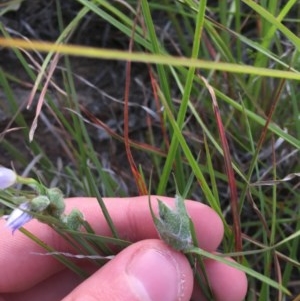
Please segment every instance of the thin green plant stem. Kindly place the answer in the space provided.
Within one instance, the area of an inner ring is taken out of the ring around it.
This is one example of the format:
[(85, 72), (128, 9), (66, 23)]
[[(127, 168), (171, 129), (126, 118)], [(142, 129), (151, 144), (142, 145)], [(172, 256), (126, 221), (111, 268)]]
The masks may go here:
[[(105, 190), (108, 196), (114, 196), (114, 189), (112, 185), (112, 179), (108, 174), (103, 171), (103, 167), (98, 158), (89, 134), (88, 135), (87, 129), (81, 117), (72, 113), (73, 125), (74, 125), (72, 137), (76, 138), (77, 144), (79, 151), (77, 154), (78, 162), (80, 163), (79, 168), (81, 172), (81, 176), (85, 178), (87, 171), (90, 167), (86, 163), (90, 161), (94, 164), (103, 184), (104, 184)], [(65, 57), (65, 61), (67, 73), (67, 79), (66, 84), (70, 94), (73, 100), (73, 106), (75, 107), (75, 111), (80, 112), (76, 90), (71, 70), (71, 65), (68, 57)]]
[(9, 48), (22, 47), (26, 49), (32, 49), (33, 48), (42, 52), (56, 52), (62, 54), (77, 55), (90, 58), (98, 58), (108, 60), (112, 59), (119, 60), (130, 60), (135, 62), (154, 63), (160, 65), (164, 65), (182, 67), (192, 67), (201, 68), (205, 70), (225, 71), (227, 72), (239, 74), (255, 74), (258, 76), (262, 76), (274, 78), (294, 79), (299, 81), (300, 77), (300, 73), (296, 72), (256, 67), (248, 65), (208, 61), (183, 57), (179, 57), (163, 54), (153, 54), (141, 52), (129, 52), (109, 49), (72, 45), (56, 44), (44, 42), (45, 43), (37, 42), (30, 42), (18, 39), (5, 39), (0, 37), (0, 45)]
[(112, 233), (114, 238), (119, 238), (118, 232), (112, 220), (104, 202), (99, 192), (95, 182), (94, 181), (93, 175), (92, 175), (90, 170), (87, 167), (86, 172), (87, 172), (86, 176), (88, 180), (90, 187), (91, 193), (96, 197), (104, 216)]
[[(156, 193), (160, 194), (164, 192), (166, 187), (168, 178), (171, 171), (172, 165), (174, 161), (174, 155), (176, 156), (177, 151), (179, 143), (175, 134), (172, 138), (167, 158), (162, 172), (161, 179)], [(178, 114), (177, 121), (178, 127), (182, 128), (187, 110), (195, 72), (196, 68), (194, 67), (190, 67), (187, 73), (187, 77), (186, 84), (184, 88), (181, 103)], [(198, 57), (199, 53), (200, 44), (203, 27), (205, 12), (206, 5), (206, 1), (201, 1), (200, 3), (198, 15), (197, 16), (194, 37), (194, 42), (192, 52), (192, 58)], [(183, 172), (181, 163), (179, 162), (180, 158), (177, 157), (176, 166), (176, 180), (180, 183), (179, 190), (182, 194), (184, 187), (183, 178), (180, 182), (178, 179)]]
[[(53, 257), (57, 259), (59, 261), (64, 265), (77, 274), (83, 278), (87, 278), (89, 275), (89, 274), (80, 268), (70, 260), (65, 257), (66, 256), (58, 255), (53, 255)], [(21, 228), (20, 231), (25, 235), (44, 249), (49, 252), (53, 252), (57, 250), (55, 250), (50, 246), (45, 243), (33, 234), (27, 230), (23, 228)], [(43, 256), (41, 255), (35, 255), (38, 256)]]
[[(19, 107), (18, 105), (12, 89), (9, 83), (4, 75), (2, 68), (0, 68), (0, 83), (3, 88), (4, 91), (10, 106), (12, 112), (14, 112), (18, 113), (19, 111)], [(40, 162), (45, 168), (46, 170), (49, 169), (53, 170), (53, 166), (52, 163), (47, 157), (42, 149), (36, 141), (32, 141), (30, 145), (31, 149), (32, 149), (33, 153), (38, 155), (42, 154), (42, 156)], [(20, 127), (25, 137), (29, 137), (29, 133), (28, 126), (24, 117), (23, 114), (18, 114), (15, 116), (15, 120)], [(19, 159), (19, 156), (15, 156), (16, 159)], [(23, 158), (21, 154), (20, 159)], [(28, 143), (29, 145), (29, 140)], [(7, 146), (7, 141), (6, 144)]]
[[(80, 20), (90, 11), (85, 6), (68, 25), (60, 35), (55, 42), (56, 45), (58, 45), (64, 41), (68, 40), (71, 34), (79, 24)], [(49, 51), (45, 58), (35, 82), (34, 86), (31, 92), (31, 97), (33, 97), (37, 89), (40, 84), (45, 73), (45, 71), (51, 60), (51, 59), (55, 53), (54, 51)]]
[[(97, 0), (108, 12), (103, 9), (101, 9), (99, 5), (90, 1), (82, 0), (76, 0), (88, 8), (98, 16), (103, 19), (116, 28), (117, 28), (127, 36), (131, 38), (133, 24), (132, 19), (127, 16), (119, 10), (115, 8), (116, 7), (108, 2), (109, 1)], [(143, 31), (141, 27), (137, 26), (135, 31), (134, 40), (139, 46), (145, 47), (148, 51), (152, 51), (153, 48), (151, 43), (143, 37)], [(113, 16), (116, 15), (116, 17)]]
[[(24, 52), (23, 54), (20, 49), (16, 48), (13, 48), (13, 51), (16, 56), (24, 69), (26, 73), (31, 78), (29, 79), (35, 80), (36, 78), (36, 77), (33, 71), (29, 66), (29, 65), (24, 56)], [(9, 39), (11, 37), (8, 33), (2, 22), (0, 22), (0, 30), (5, 38)]]
[[(187, 17), (184, 15), (182, 6), (180, 3), (176, 2), (175, 4), (177, 8), (176, 12), (172, 10), (167, 10), (167, 13), (170, 19), (171, 23), (174, 27), (179, 41), (180, 47), (184, 53), (188, 56), (190, 51), (190, 48), (186, 39), (186, 36), (184, 31), (186, 30), (186, 26), (182, 27), (180, 23), (180, 21), (177, 15), (179, 14), (183, 19), (185, 24), (188, 24)], [(170, 2), (167, 0), (163, 0), (163, 3), (167, 6)]]
[[(149, 38), (153, 47), (152, 53), (157, 54), (161, 53), (161, 47), (157, 38), (154, 26), (148, 1), (146, 0), (141, 0), (141, 4), (143, 15), (148, 32)], [(157, 68), (160, 85), (163, 92), (168, 103), (173, 110), (173, 105), (171, 99), (171, 94), (169, 85), (168, 80), (167, 81), (168, 77), (166, 70), (164, 66), (158, 65)]]
[[(277, 199), (277, 185), (273, 185), (272, 190), (272, 198), (271, 217), (270, 237), (270, 245), (271, 245), (275, 244), (277, 224), (276, 220), (277, 218), (277, 206), (278, 208)], [(276, 164), (276, 157), (275, 159), (274, 148), (273, 150), (273, 179), (275, 180), (277, 179)]]
[(204, 194), (206, 196), (207, 200), (212, 208), (218, 213), (224, 224), (226, 233), (227, 234), (231, 233), (224, 218), (222, 212), (217, 203), (213, 195), (197, 162), (194, 158), (185, 140), (177, 123), (172, 114), (171, 110), (168, 106), (167, 102), (163, 99), (163, 95), (161, 95), (161, 98), (165, 107), (166, 112), (175, 134), (179, 142), (187, 160), (195, 175), (200, 184)]
[(215, 198), (215, 200), (219, 208), (221, 208), (221, 204), (220, 203), (218, 189), (214, 170), (211, 156), (210, 151), (207, 140), (206, 136), (204, 134), (204, 144), (205, 148), (206, 160), (210, 177), (210, 181), (212, 189), (213, 194)]
[[(268, 126), (268, 130), (283, 138), (289, 143), (298, 149), (300, 149), (300, 140), (299, 140), (287, 133), (283, 130), (276, 124), (271, 122)], [(217, 96), (221, 98), (222, 100), (231, 105), (231, 106), (239, 111), (243, 111), (242, 105), (232, 99), (223, 93), (219, 90), (215, 88), (214, 89), (214, 90)], [(266, 120), (262, 117), (248, 109), (245, 109), (245, 114), (252, 120), (261, 125), (265, 125)]]
[[(281, 20), (275, 17), (269, 12), (264, 8), (255, 2), (250, 0), (242, 0), (242, 1), (269, 22), (284, 34), (289, 40), (298, 50), (299, 52), (300, 48), (300, 38), (279, 21)], [(282, 11), (283, 15), (284, 14), (288, 12), (286, 10), (292, 8), (289, 6), (294, 4), (292, 3), (297, 0), (291, 0), (287, 2), (287, 6), (286, 7), (287, 9)]]
[[(235, 9), (234, 18), (235, 31), (240, 34), (242, 28), (241, 27), (241, 22), (242, 18), (241, 13), (241, 1), (239, 0), (234, 0)], [(240, 40), (239, 39), (235, 41), (236, 49), (236, 59), (238, 62), (242, 61), (242, 45)]]
[[(261, 42), (260, 46), (264, 49), (269, 49), (272, 45), (276, 36), (275, 33), (277, 29), (276, 25), (271, 23), (269, 19), (262, 18), (262, 31), (263, 37), (262, 35)], [(254, 77), (250, 75), (248, 83), (254, 93), (254, 99), (257, 99), (258, 95), (259, 95), (262, 82), (261, 80), (254, 81)], [(286, 15), (292, 8), (296, 1), (297, 0), (293, 0), (286, 3), (284, 8), (280, 10), (280, 13), (276, 19), (280, 23)], [(258, 51), (258, 53), (255, 59), (254, 66), (258, 66), (263, 67), (267, 66), (268, 59), (263, 52)], [(269, 1), (269, 5), (267, 9), (269, 14), (275, 15), (277, 6), (278, 5), (277, 1)]]
[[(204, 263), (203, 257), (198, 255), (187, 253), (186, 255), (189, 261), (191, 266), (194, 267), (195, 271), (195, 278), (202, 292), (208, 301), (209, 300), (215, 300), (213, 293), (211, 289), (209, 280), (206, 271)], [(198, 243), (196, 236), (196, 232), (192, 221), (190, 218), (190, 230), (193, 242), (193, 246), (197, 248), (199, 248)], [(199, 264), (199, 268), (197, 268), (197, 264)], [(199, 271), (200, 269), (201, 273)]]
[[(298, 236), (296, 231), (295, 234), (294, 232), (295, 236), (292, 241), (290, 247), (290, 251), (289, 256), (290, 258), (294, 258), (297, 263), (298, 261), (298, 265), (299, 265), (299, 261), (300, 237), (300, 219), (298, 218), (295, 225), (295, 229), (298, 230)], [(283, 284), (288, 284), (291, 278), (291, 277), (293, 270), (296, 266), (290, 261), (288, 261), (285, 266), (285, 268), (282, 276), (282, 280)]]
[[(293, 120), (295, 120), (295, 124), (294, 131), (295, 129), (296, 138), (297, 136), (299, 141), (300, 139), (300, 122), (299, 118), (300, 114), (300, 107), (299, 100), (297, 96), (297, 87), (293, 85), (294, 84), (288, 82), (287, 84), (288, 86), (288, 90), (290, 91), (289, 96), (291, 98), (292, 104)], [(299, 57), (299, 54), (296, 55)]]
[(206, 251), (199, 248), (191, 248), (184, 252), (187, 254), (197, 254), (204, 257), (221, 262), (229, 266), (245, 272), (248, 275), (259, 280), (263, 283), (265, 283), (270, 286), (282, 291), (283, 292), (288, 295), (292, 295), (291, 294), (285, 287), (273, 280), (268, 277), (257, 272), (252, 269), (232, 261), (230, 261), (227, 259)]
[[(231, 98), (221, 91), (215, 87), (213, 87), (217, 97), (232, 107), (240, 112), (244, 111), (248, 118), (258, 124), (264, 126), (266, 121), (265, 118), (264, 118), (260, 116), (256, 113), (246, 108), (243, 108), (242, 104), (238, 103), (238, 102)], [(274, 133), (278, 136), (281, 137), (287, 142), (298, 149), (300, 149), (300, 140), (294, 137), (287, 132), (281, 129), (276, 123), (272, 122), (268, 125), (268, 130), (269, 130)], [(199, 84), (202, 85), (202, 83), (199, 78), (195, 75), (194, 81)], [(179, 69), (183, 74), (185, 77), (187, 74), (187, 72), (185, 68), (179, 68)], [(210, 136), (207, 133), (208, 137)]]

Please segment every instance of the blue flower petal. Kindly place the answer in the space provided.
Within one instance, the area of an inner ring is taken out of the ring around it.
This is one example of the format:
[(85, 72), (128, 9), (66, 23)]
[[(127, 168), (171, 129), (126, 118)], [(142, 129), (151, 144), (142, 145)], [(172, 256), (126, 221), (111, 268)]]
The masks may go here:
[(0, 166), (0, 189), (5, 189), (11, 186), (16, 182), (17, 176), (15, 172), (13, 170), (6, 168), (2, 166)]
[(28, 202), (24, 202), (26, 203), (22, 203), (18, 208), (14, 209), (10, 215), (8, 217), (5, 226), (11, 229), (13, 233), (25, 224), (30, 221), (33, 217), (28, 213), (23, 210), (30, 210), (30, 203)]

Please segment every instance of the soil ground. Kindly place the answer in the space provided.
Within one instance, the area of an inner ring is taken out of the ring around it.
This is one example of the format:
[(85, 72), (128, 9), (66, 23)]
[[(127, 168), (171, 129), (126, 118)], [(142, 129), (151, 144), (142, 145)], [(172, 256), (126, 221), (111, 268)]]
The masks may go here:
[[(123, 117), (124, 105), (123, 101), (125, 84), (125, 70), (126, 66), (124, 62), (106, 61), (72, 57), (71, 61), (72, 71), (74, 75), (78, 103), (108, 126), (118, 134), (123, 136)], [(39, 1), (24, 1), (19, 9), (5, 14), (0, 20), (10, 32), (15, 32), (30, 39), (38, 39), (53, 41), (59, 36), (56, 13), (55, 1), (47, 1), (41, 0)], [(154, 112), (155, 107), (147, 69), (146, 65), (133, 64), (131, 75), (129, 126), (131, 139), (144, 142), (147, 134), (146, 113), (145, 107)], [(88, 125), (87, 127), (91, 138), (104, 166), (113, 170), (125, 182), (128, 193), (137, 193), (128, 164), (123, 142), (119, 142), (110, 138), (103, 129)], [(119, 49), (128, 49), (129, 39), (105, 22), (90, 14), (84, 21), (77, 32), (73, 34), (70, 43)], [(34, 119), (38, 93), (30, 110), (25, 109), (34, 82), (29, 78), (12, 50), (1, 49), (0, 66), (9, 76), (17, 78), (18, 82), (11, 81), (13, 92), (20, 108), (20, 113), (24, 115), (29, 126)], [(43, 149), (54, 164), (61, 162), (65, 165), (73, 165), (56, 135), (49, 128), (49, 124), (60, 129), (48, 106), (44, 106), (34, 138), (39, 144), (44, 145)], [(11, 105), (1, 87), (0, 89), (0, 133), (9, 127), (13, 129), (16, 125), (14, 121), (17, 116), (12, 115)], [(22, 129), (5, 133), (5, 140), (14, 144), (29, 161), (33, 159), (29, 146), (29, 142)], [(50, 85), (49, 89), (51, 96), (66, 116), (72, 114), (67, 109), (69, 105), (68, 99), (61, 94), (54, 85)], [(72, 1), (62, 1), (64, 17), (66, 23), (75, 16), (80, 6)], [(64, 69), (64, 63), (61, 58), (51, 81), (63, 91), (64, 87), (61, 69)], [(8, 166), (13, 159), (12, 154), (0, 142), (0, 164)], [(147, 173), (147, 154), (133, 150), (136, 164), (142, 163)], [(43, 57), (36, 54), (32, 54), (33, 60), (28, 59), (29, 65), (42, 64)], [(38, 71), (35, 65), (34, 72)]]

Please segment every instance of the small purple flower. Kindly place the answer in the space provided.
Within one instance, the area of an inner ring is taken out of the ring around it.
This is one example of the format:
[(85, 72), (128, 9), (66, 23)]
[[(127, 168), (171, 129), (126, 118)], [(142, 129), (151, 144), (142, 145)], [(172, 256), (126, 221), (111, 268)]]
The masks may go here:
[(2, 166), (0, 166), (0, 189), (5, 189), (11, 186), (16, 182), (17, 176), (15, 172), (13, 170), (6, 168)]
[(21, 204), (20, 204), (18, 208), (15, 208), (12, 212), (7, 218), (5, 226), (11, 229), (13, 233), (25, 224), (30, 221), (33, 217), (28, 213), (23, 210), (29, 211), (31, 207), (29, 202), (25, 202)]

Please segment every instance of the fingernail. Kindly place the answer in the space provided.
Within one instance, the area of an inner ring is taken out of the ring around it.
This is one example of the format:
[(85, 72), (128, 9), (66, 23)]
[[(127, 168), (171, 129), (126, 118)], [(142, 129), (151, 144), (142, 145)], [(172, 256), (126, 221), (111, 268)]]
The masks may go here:
[(174, 257), (169, 253), (154, 249), (140, 249), (137, 254), (134, 254), (130, 263), (127, 271), (130, 277), (130, 281), (133, 290), (141, 300), (162, 301), (172, 301), (180, 299), (182, 286), (181, 276), (179, 268)]

